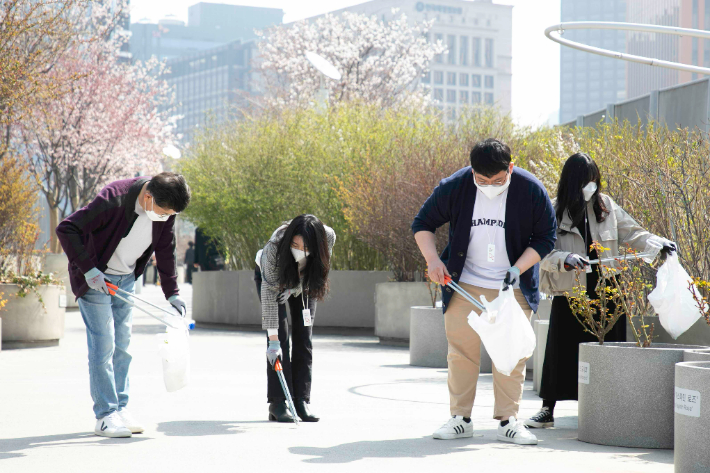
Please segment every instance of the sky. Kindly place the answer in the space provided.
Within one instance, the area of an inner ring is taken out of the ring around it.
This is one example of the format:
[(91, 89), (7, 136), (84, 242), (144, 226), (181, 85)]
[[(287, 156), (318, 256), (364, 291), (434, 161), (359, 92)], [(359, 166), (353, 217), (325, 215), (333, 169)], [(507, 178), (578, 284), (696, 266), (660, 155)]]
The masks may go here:
[[(514, 119), (520, 124), (534, 126), (546, 123), (552, 118), (552, 124), (556, 124), (559, 107), (559, 70), (560, 46), (545, 37), (543, 33), (545, 28), (560, 21), (560, 0), (494, 0), (494, 3), (513, 5), (513, 48), (512, 111)], [(216, 3), (277, 8), (284, 10), (284, 22), (291, 22), (361, 3), (364, 0), (211, 0)], [(187, 22), (188, 7), (199, 0), (131, 0), (131, 15), (134, 22), (144, 18), (156, 21), (168, 15), (173, 15)]]

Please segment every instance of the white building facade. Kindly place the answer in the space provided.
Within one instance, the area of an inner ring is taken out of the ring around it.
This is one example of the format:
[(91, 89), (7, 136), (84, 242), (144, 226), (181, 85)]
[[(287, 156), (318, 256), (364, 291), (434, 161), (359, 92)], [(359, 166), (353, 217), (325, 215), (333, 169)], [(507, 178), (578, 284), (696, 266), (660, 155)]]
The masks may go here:
[(437, 56), (431, 63), (431, 72), (422, 77), (422, 83), (430, 88), (432, 97), (452, 119), (462, 107), (472, 104), (486, 104), (499, 107), (503, 113), (511, 113), (512, 73), (512, 6), (495, 4), (490, 0), (434, 0), (428, 1), (406, 0), (375, 0), (332, 12), (336, 15), (345, 11), (375, 16), (386, 22), (403, 12), (411, 22), (435, 21), (428, 35), (430, 41), (441, 40), (448, 48), (448, 53)]

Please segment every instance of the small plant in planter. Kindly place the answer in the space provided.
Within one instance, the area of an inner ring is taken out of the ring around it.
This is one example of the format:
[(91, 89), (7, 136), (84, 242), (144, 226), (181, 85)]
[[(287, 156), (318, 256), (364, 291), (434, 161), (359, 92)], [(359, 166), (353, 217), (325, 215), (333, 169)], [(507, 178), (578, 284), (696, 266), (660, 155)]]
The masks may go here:
[[(0, 273), (0, 283), (5, 284), (16, 284), (19, 288), (17, 293), (17, 297), (23, 298), (30, 294), (31, 292), (35, 294), (43, 308), (46, 310), (45, 304), (37, 287), (49, 285), (62, 285), (62, 282), (55, 278), (53, 273), (44, 273), (39, 271), (24, 275), (16, 275), (12, 272), (8, 272)], [(3, 301), (0, 293), (0, 309), (4, 306), (7, 301)]]
[(698, 278), (694, 278), (693, 282), (689, 284), (689, 289), (701, 314), (705, 319), (709, 326), (710, 324), (710, 303), (706, 294), (710, 288), (710, 282)]
[[(654, 311), (646, 296), (653, 290), (655, 269), (641, 259), (633, 258), (634, 250), (628, 250), (617, 259), (620, 267), (615, 268), (602, 264), (598, 265), (597, 270), (599, 277), (595, 291), (600, 299), (589, 299), (586, 287), (581, 283), (578, 272), (576, 279), (577, 283), (571, 293), (566, 293), (572, 313), (585, 330), (596, 337), (603, 346), (605, 335), (609, 333), (620, 318), (626, 315), (632, 328), (637, 346), (642, 347), (650, 346), (654, 337), (654, 324), (649, 325), (645, 324), (645, 317), (653, 315)], [(593, 242), (591, 246), (599, 254), (606, 250), (599, 242)], [(636, 319), (641, 323), (637, 329)]]

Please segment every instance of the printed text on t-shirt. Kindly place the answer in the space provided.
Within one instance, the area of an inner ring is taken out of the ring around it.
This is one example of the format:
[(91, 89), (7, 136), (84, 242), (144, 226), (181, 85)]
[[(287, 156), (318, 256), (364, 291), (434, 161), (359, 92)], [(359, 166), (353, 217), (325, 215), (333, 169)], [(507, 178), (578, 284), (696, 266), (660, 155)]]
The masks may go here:
[(505, 228), (505, 222), (497, 219), (490, 219), (481, 218), (477, 219), (472, 219), (472, 227), (483, 226), (487, 226)]

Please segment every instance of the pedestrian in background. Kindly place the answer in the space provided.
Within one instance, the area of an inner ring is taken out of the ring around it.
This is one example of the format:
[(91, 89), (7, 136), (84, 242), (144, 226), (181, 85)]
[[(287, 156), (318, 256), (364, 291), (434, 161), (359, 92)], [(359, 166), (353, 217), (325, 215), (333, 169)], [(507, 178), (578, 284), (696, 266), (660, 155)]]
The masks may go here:
[[(562, 170), (554, 203), (558, 224), (555, 248), (541, 263), (541, 291), (553, 296), (549, 327), (539, 395), (543, 400), (543, 406), (539, 412), (524, 422), (530, 427), (541, 428), (554, 426), (554, 409), (557, 401), (578, 399), (578, 356), (580, 343), (598, 341), (593, 335), (585, 332), (583, 327), (572, 313), (565, 292), (571, 292), (578, 276), (587, 290), (587, 296), (595, 301), (599, 299), (596, 289), (599, 278), (596, 264), (590, 266), (589, 260), (619, 256), (619, 247), (624, 246), (641, 252), (645, 250), (649, 240), (654, 240), (667, 254), (676, 250), (675, 244), (669, 240), (653, 235), (645, 230), (607, 195), (601, 193), (602, 183), (600, 172), (596, 164), (587, 154), (577, 153), (568, 158)], [(622, 317), (606, 336), (605, 342), (626, 342), (626, 323)], [(610, 249), (600, 255), (589, 246), (595, 241)], [(612, 303), (608, 309), (615, 310)]]
[(184, 262), (186, 274), (186, 282), (192, 285), (192, 274), (194, 269), (195, 263), (195, 253), (194, 244), (191, 240), (188, 243), (188, 248), (185, 253)]
[(167, 300), (184, 316), (186, 311), (185, 303), (179, 296), (177, 280), (174, 227), (176, 215), (189, 205), (190, 191), (184, 178), (176, 173), (164, 172), (151, 178), (141, 177), (117, 181), (108, 184), (91, 203), (73, 213), (57, 226), (56, 233), (69, 261), (69, 271), (72, 290), (78, 300), (79, 308), (87, 330), (90, 388), (96, 420), (95, 435), (107, 437), (129, 437), (134, 433), (143, 432), (143, 427), (127, 409), (129, 398), (129, 368), (132, 358), (129, 352), (132, 327), (132, 306), (110, 295), (106, 283), (110, 282), (126, 292), (133, 293), (135, 280), (142, 274), (151, 255), (155, 252), (158, 271), (162, 274), (162, 289)]
[[(322, 300), (328, 291), (330, 260), (336, 237), (335, 232), (313, 215), (300, 215), (277, 229), (262, 250), (258, 252), (256, 257), (255, 280), (262, 307), (262, 328), (267, 331), (267, 399), (269, 403), (269, 420), (281, 422), (295, 422), (286, 406), (284, 393), (274, 369), (275, 360), (281, 359), (284, 375), (295, 404), (297, 414), (303, 422), (316, 422), (320, 419), (309, 408), (312, 378), (312, 330), (316, 309), (316, 302)], [(291, 315), (292, 331), (291, 344), (289, 344), (289, 328), (286, 310), (287, 304)]]

